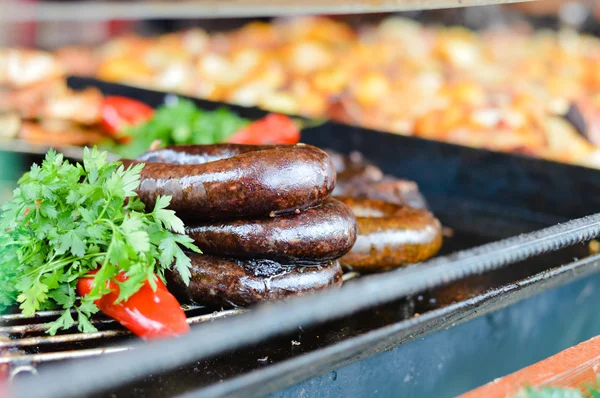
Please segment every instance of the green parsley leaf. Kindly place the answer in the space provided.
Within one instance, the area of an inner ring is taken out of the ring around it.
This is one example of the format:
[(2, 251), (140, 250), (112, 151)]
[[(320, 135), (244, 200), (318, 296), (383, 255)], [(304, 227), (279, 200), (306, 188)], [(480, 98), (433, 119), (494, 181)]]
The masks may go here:
[[(13, 199), (1, 207), (0, 215), (0, 309), (18, 304), (25, 315), (31, 315), (42, 309), (63, 308), (62, 316), (47, 326), (50, 334), (75, 326), (73, 314), (77, 313), (77, 328), (88, 333), (96, 330), (88, 318), (99, 310), (93, 302), (108, 292), (108, 283), (111, 279), (121, 286), (118, 301), (126, 300), (139, 290), (145, 281), (156, 288), (156, 275), (164, 279), (164, 271), (173, 265), (188, 281), (190, 261), (180, 247), (199, 252), (190, 238), (183, 235), (183, 222), (168, 208), (170, 197), (158, 198), (156, 208), (148, 213), (144, 213), (144, 205), (135, 193), (140, 183), (141, 164), (126, 168), (118, 162), (108, 162), (106, 152), (85, 148), (82, 164), (71, 164), (61, 155), (50, 149), (41, 165), (34, 165), (19, 181), (19, 187), (13, 191)], [(76, 285), (78, 280), (93, 270), (98, 270), (94, 277), (94, 289), (80, 300), (76, 299)], [(128, 275), (125, 283), (113, 280), (120, 271)]]
[(56, 334), (57, 331), (61, 329), (68, 329), (72, 327), (75, 323), (72, 316), (70, 311), (64, 311), (60, 317), (55, 321), (51, 325), (48, 329), (48, 333), (52, 335)]
[(233, 134), (250, 123), (251, 121), (241, 117), (227, 108), (220, 108), (214, 111), (210, 111), (197, 108), (193, 102), (179, 98), (175, 103), (159, 107), (152, 118), (144, 123), (126, 128), (123, 134), (133, 137), (129, 143), (113, 146), (107, 144), (106, 149), (125, 157), (134, 158), (145, 152), (155, 140), (160, 140), (162, 146), (192, 144), (212, 144), (224, 142)]

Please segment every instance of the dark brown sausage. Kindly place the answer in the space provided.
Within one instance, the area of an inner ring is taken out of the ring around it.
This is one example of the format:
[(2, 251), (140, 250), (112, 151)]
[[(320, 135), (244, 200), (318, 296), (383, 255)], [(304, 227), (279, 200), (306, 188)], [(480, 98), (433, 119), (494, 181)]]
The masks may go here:
[(196, 224), (187, 223), (186, 231), (203, 253), (234, 258), (263, 258), (282, 262), (288, 264), (314, 264), (338, 258), (349, 252), (356, 240), (357, 229), (356, 218), (349, 207), (337, 200), (329, 198), (320, 205), (300, 213), (280, 217), (238, 220)]
[(358, 152), (353, 152), (346, 156), (332, 150), (326, 150), (334, 164), (337, 175), (337, 181), (332, 196), (360, 198), (380, 200), (401, 205), (406, 205), (417, 208), (427, 208), (427, 203), (419, 191), (417, 184), (412, 181), (397, 178), (384, 174), (382, 170), (367, 160)]
[(429, 212), (422, 209), (417, 209), (376, 200), (341, 198), (353, 211), (357, 218), (358, 224), (358, 234), (356, 242), (351, 251), (339, 261), (344, 265), (348, 265), (354, 270), (361, 272), (367, 272), (382, 271), (425, 260), (436, 254), (440, 249), (442, 242), (441, 223)]
[(426, 201), (419, 191), (417, 184), (412, 181), (404, 180), (393, 177), (386, 176), (380, 181), (344, 180), (338, 178), (338, 182), (332, 194), (333, 196), (360, 198), (366, 199), (379, 200), (399, 205), (405, 205), (415, 208), (426, 209), (427, 205)]
[(218, 307), (246, 306), (265, 301), (283, 300), (288, 297), (301, 295), (325, 289), (329, 287), (339, 287), (342, 283), (342, 269), (337, 261), (314, 267), (301, 267), (285, 266), (269, 260), (232, 260), (190, 253), (189, 256), (192, 262), (192, 277), (189, 285), (185, 285), (176, 271), (167, 273), (168, 288), (182, 301), (193, 302), (201, 304), (211, 304)]
[(282, 148), (291, 147), (288, 145), (266, 145), (262, 146), (229, 144), (218, 144), (216, 145), (188, 145), (172, 146), (147, 152), (139, 156), (136, 160), (147, 162), (178, 164), (203, 164), (233, 157), (245, 153), (272, 149), (282, 147)]
[[(172, 195), (170, 208), (178, 212), (178, 216), (188, 219), (206, 220), (229, 219), (283, 214), (313, 207), (329, 196), (335, 185), (335, 172), (329, 156), (318, 148), (302, 144), (285, 146), (260, 146), (217, 144), (218, 145), (177, 147), (156, 151), (156, 156), (151, 152), (142, 156), (146, 164), (141, 174), (141, 183), (137, 193), (149, 209), (154, 207), (158, 195)], [(122, 160), (125, 165), (141, 161)], [(151, 158), (162, 162), (150, 162)], [(174, 161), (169, 163), (161, 160)]]

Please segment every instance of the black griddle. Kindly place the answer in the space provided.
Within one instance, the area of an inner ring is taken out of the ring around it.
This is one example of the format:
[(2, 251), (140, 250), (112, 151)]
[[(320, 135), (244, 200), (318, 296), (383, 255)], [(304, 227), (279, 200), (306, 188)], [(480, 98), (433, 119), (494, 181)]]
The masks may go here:
[[(370, 383), (371, 374), (390, 366), (383, 356), (413, 347), (426, 336), (433, 338), (474, 324), (508, 306), (535, 295), (552, 295), (572, 282), (594, 278), (600, 263), (600, 256), (590, 254), (587, 242), (600, 234), (600, 216), (595, 215), (576, 221), (567, 221), (596, 213), (599, 208), (600, 171), (520, 156), (464, 147), (329, 122), (303, 131), (302, 142), (347, 153), (357, 149), (387, 173), (416, 181), (434, 213), (453, 231), (453, 236), (446, 239), (440, 258), (398, 271), (351, 280), (344, 288), (279, 304), (267, 304), (247, 313), (194, 328), (194, 333), (181, 339), (149, 344), (138, 344), (136, 350), (108, 355), (90, 360), (76, 360), (39, 366), (37, 376), (24, 376), (16, 381), (16, 397), (90, 396), (94, 397), (235, 396), (281, 395), (277, 391), (287, 387), (287, 394), (300, 396), (308, 390), (323, 396), (347, 396), (352, 390), (337, 383), (337, 378), (329, 375), (338, 372), (364, 381), (361, 388), (384, 395), (401, 395), (403, 385), (412, 393), (439, 395), (444, 389), (416, 389), (411, 380), (420, 380), (416, 375), (400, 374), (405, 383)], [(98, 86), (105, 94), (129, 96), (157, 107), (164, 102), (165, 93), (80, 78), (69, 78), (69, 84), (75, 88)], [(448, 391), (459, 393), (490, 380), (480, 376), (455, 385)], [(229, 106), (243, 117), (258, 118), (266, 113), (258, 109)], [(421, 345), (420, 349), (405, 358), (422, 358), (425, 365), (436, 355)], [(435, 385), (439, 371), (434, 365), (422, 368), (420, 374)], [(572, 302), (572, 313), (584, 318), (594, 317), (593, 313), (577, 314), (577, 295), (562, 295)], [(194, 99), (198, 107), (214, 109), (224, 104)], [(464, 344), (486, 347), (486, 338), (465, 340)], [(573, 345), (584, 338), (583, 331), (562, 342)], [(524, 233), (529, 234), (504, 241), (489, 243)]]

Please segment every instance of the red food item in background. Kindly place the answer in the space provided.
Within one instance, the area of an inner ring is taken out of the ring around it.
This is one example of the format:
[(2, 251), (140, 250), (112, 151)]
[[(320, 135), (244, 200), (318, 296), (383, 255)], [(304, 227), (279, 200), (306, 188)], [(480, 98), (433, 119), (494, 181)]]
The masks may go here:
[(265, 117), (254, 122), (245, 127), (234, 134), (226, 141), (229, 143), (255, 145), (280, 144), (297, 144), (300, 140), (300, 130), (288, 116), (277, 114), (270, 114)]
[(120, 134), (124, 127), (141, 123), (147, 121), (153, 117), (154, 113), (154, 109), (147, 105), (139, 101), (130, 98), (119, 96), (106, 96), (101, 105), (101, 127), (114, 137)]
[[(169, 292), (164, 284), (160, 279), (156, 278), (157, 288), (154, 292), (147, 280), (140, 289), (127, 300), (114, 304), (119, 295), (119, 285), (111, 280), (109, 287), (111, 292), (94, 302), (101, 311), (115, 320), (138, 336), (147, 340), (175, 336), (187, 333), (191, 329), (186, 321), (186, 316), (175, 297)], [(79, 295), (84, 296), (88, 294), (94, 286), (94, 271), (89, 273), (89, 277), (82, 278), (78, 281), (77, 290)], [(128, 278), (121, 272), (115, 279), (122, 282)]]
[[(8, 380), (9, 372), (8, 364), (1, 364), (0, 367), (0, 398), (3, 398), (4, 386), (5, 385), (7, 380)], [(5, 354), (5, 350), (0, 350), (0, 356), (4, 354)]]

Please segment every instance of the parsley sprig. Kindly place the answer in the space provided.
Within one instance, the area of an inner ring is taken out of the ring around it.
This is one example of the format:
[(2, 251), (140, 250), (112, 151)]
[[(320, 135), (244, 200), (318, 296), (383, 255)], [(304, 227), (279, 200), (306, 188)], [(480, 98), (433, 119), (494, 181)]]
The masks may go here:
[(247, 125), (252, 121), (241, 117), (229, 109), (221, 107), (213, 111), (199, 108), (191, 101), (176, 97), (170, 104), (159, 107), (153, 117), (148, 121), (139, 125), (126, 128), (123, 133), (132, 138), (129, 143), (106, 148), (122, 156), (132, 158), (137, 157), (147, 150), (154, 141), (160, 140), (163, 146), (172, 145), (197, 144), (212, 144), (225, 142), (227, 138), (243, 127)]
[[(190, 276), (190, 261), (180, 246), (198, 252), (191, 239), (183, 234), (184, 225), (172, 210), (166, 209), (171, 197), (160, 197), (151, 212), (144, 212), (144, 205), (134, 192), (140, 184), (140, 173), (144, 165), (140, 164), (125, 169), (119, 162), (107, 162), (106, 153), (85, 148), (82, 164), (72, 164), (51, 149), (40, 166), (35, 164), (19, 181), (19, 187), (15, 189), (12, 200), (4, 205), (0, 214), (0, 310), (18, 303), (22, 313), (29, 316), (40, 310), (63, 308), (63, 314), (49, 325), (49, 334), (75, 325), (72, 309), (77, 314), (78, 330), (86, 332), (96, 331), (88, 318), (99, 310), (93, 302), (108, 292), (107, 283), (123, 270), (129, 279), (118, 283), (120, 288), (118, 301), (125, 300), (138, 291), (146, 280), (156, 289), (155, 274), (164, 280), (164, 271), (173, 265), (188, 283)], [(97, 268), (93, 291), (79, 301), (76, 296), (76, 285), (79, 278)]]

